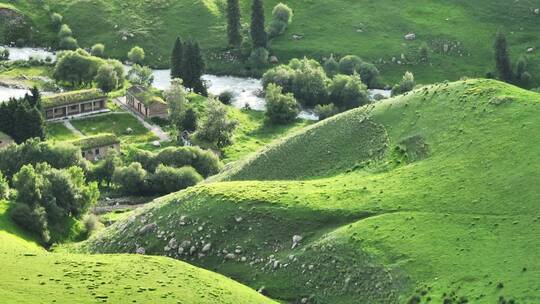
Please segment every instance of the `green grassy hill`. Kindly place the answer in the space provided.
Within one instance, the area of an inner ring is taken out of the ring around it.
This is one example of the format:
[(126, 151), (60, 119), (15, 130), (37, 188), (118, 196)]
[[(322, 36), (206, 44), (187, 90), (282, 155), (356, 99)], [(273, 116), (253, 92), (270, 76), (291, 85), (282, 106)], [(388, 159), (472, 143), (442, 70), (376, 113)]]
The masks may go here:
[(405, 95), (341, 114), (329, 120), (312, 126), (270, 146), (244, 162), (234, 163), (212, 182), (163, 198), (114, 225), (82, 246), (81, 250), (96, 252), (133, 252), (140, 246), (148, 253), (169, 256), (227, 275), (276, 299), (294, 303), (467, 303), (535, 303), (540, 301), (540, 257), (537, 249), (540, 245), (540, 193), (536, 187), (540, 182), (540, 164), (534, 160), (540, 152), (540, 143), (535, 136), (540, 119), (540, 95), (498, 82), (486, 80), (468, 80), (424, 87)]
[(250, 289), (222, 276), (171, 259), (133, 255), (79, 255), (59, 253), (49, 253), (37, 245), (11, 222), (6, 213), (8, 204), (0, 201), (0, 268), (3, 273), (0, 277), (1, 303), (7, 303), (123, 303), (247, 303), (273, 303)]
[[(533, 13), (540, 5), (537, 0), (508, 1), (504, 0), (450, 1), (415, 0), (398, 2), (391, 0), (369, 1), (332, 0), (326, 1), (301, 0), (297, 1), (285, 1), (294, 11), (294, 21), (285, 34), (272, 42), (271, 49), (282, 61), (306, 55), (319, 59), (332, 53), (339, 55), (355, 54), (376, 63), (388, 83), (396, 83), (406, 70), (413, 71), (420, 81), (426, 83), (447, 80), (456, 80), (463, 76), (483, 76), (493, 68), (492, 46), (496, 30), (501, 27), (506, 30), (514, 59), (523, 55), (529, 58), (531, 75), (540, 74), (540, 39), (536, 33), (540, 25), (540, 16)], [(108, 54), (123, 58), (132, 45), (140, 45), (145, 48), (150, 62), (157, 66), (166, 66), (175, 36), (180, 34), (185, 38), (192, 37), (198, 39), (207, 53), (211, 71), (241, 73), (241, 68), (218, 59), (226, 47), (226, 33), (224, 11), (226, 1), (217, 0), (143, 1), (98, 0), (94, 1), (78, 0), (20, 0), (8, 2), (30, 17), (40, 32), (38, 42), (51, 42), (55, 37), (43, 6), (43, 1), (50, 10), (62, 14), (82, 46), (88, 47), (98, 42), (106, 43)], [(424, 42), (431, 48), (429, 64), (417, 64), (419, 46)], [(250, 0), (241, 0), (245, 25), (249, 24)], [(279, 0), (265, 0), (268, 19), (272, 8)], [(411, 32), (417, 35), (416, 41), (405, 41), (404, 36)], [(291, 39), (294, 34), (304, 36), (302, 40)], [(526, 54), (526, 50), (532, 46), (536, 52)], [(539, 85), (540, 78), (536, 77), (535, 86)]]

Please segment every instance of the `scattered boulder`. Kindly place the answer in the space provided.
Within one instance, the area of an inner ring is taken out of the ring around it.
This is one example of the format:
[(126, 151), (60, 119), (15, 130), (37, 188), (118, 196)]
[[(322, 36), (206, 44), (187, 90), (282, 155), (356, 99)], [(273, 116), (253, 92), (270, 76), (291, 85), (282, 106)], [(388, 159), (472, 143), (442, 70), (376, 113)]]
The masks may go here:
[(136, 254), (144, 255), (145, 253), (145, 248), (141, 247), (140, 247), (136, 249)]
[(409, 33), (404, 36), (405, 40), (415, 40), (416, 38), (416, 34), (414, 33)]
[(211, 250), (211, 243), (207, 243), (202, 249), (202, 252), (205, 253)]
[(152, 144), (154, 147), (161, 147), (161, 143), (160, 142), (156, 140), (157, 141), (153, 141)]
[(178, 246), (177, 242), (175, 238), (173, 238), (169, 241), (168, 246), (171, 249), (176, 249)]
[(272, 56), (269, 58), (269, 62), (272, 64), (279, 64), (279, 58), (278, 60), (277, 56)]
[(145, 235), (149, 233), (154, 231), (157, 227), (157, 224), (155, 223), (151, 223), (142, 227), (139, 231), (139, 235)]
[(532, 47), (531, 47), (527, 49), (527, 53), (531, 53), (535, 51), (536, 50)]
[(301, 35), (293, 34), (292, 37), (293, 40), (301, 40), (305, 37), (302, 35)]
[(126, 130), (127, 135), (128, 134), (131, 134), (135, 131), (131, 128), (129, 126)]
[(227, 253), (229, 254), (226, 254), (224, 258), (227, 260), (232, 260), (236, 258), (236, 255), (232, 253)]
[(540, 8), (536, 8), (534, 11), (534, 12), (536, 15), (540, 15)]
[(291, 249), (293, 249), (298, 246), (298, 244), (302, 241), (303, 237), (299, 235), (294, 235), (292, 239), (292, 245)]

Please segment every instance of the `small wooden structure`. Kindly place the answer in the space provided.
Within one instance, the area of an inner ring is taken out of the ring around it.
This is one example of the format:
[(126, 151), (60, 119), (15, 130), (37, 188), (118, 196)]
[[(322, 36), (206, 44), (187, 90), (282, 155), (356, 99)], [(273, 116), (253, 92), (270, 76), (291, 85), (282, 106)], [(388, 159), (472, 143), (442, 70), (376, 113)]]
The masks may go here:
[(126, 103), (129, 108), (136, 113), (146, 118), (151, 118), (156, 117), (166, 119), (168, 118), (168, 105), (162, 98), (158, 96), (150, 90), (141, 86), (133, 86), (127, 90), (126, 99)]
[(0, 132), (0, 150), (5, 148), (9, 145), (16, 142), (10, 137), (10, 136), (2, 132)]
[(42, 97), (42, 103), (45, 114), (45, 118), (48, 120), (54, 120), (66, 118), (71, 116), (95, 114), (95, 113), (106, 112), (107, 96), (101, 91), (97, 89), (91, 89), (85, 90), (74, 91)]
[(101, 135), (91, 136), (76, 140), (72, 142), (74, 145), (80, 147), (82, 152), (82, 156), (86, 159), (90, 161), (97, 161), (104, 158), (113, 151), (120, 152), (120, 142), (117, 137), (113, 134), (99, 134)]

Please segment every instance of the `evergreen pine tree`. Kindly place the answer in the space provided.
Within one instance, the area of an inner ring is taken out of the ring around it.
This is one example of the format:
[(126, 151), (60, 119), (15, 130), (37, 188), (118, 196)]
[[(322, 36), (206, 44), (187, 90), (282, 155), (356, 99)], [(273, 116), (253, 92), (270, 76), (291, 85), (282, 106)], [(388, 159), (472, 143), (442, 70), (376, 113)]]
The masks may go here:
[(497, 33), (495, 44), (494, 46), (495, 52), (496, 67), (500, 80), (507, 82), (511, 82), (513, 77), (512, 74), (512, 69), (509, 54), (507, 47), (507, 42), (506, 37), (500, 29)]
[(189, 88), (198, 93), (203, 95), (207, 95), (206, 88), (201, 78), (204, 72), (205, 66), (204, 60), (202, 54), (200, 47), (197, 41), (190, 41), (186, 43), (183, 64), (184, 83), (185, 87)]
[(227, 9), (227, 15), (228, 25), (227, 29), (228, 33), (228, 42), (231, 47), (239, 47), (242, 41), (241, 28), (241, 14), (239, 4), (239, 0), (228, 0)]
[(30, 91), (31, 94), (28, 98), (29, 103), (31, 107), (35, 107), (41, 110), (41, 94), (39, 90), (35, 85)]
[(172, 51), (170, 63), (171, 67), (171, 77), (172, 79), (177, 78), (183, 79), (184, 78), (183, 71), (184, 49), (184, 45), (180, 37), (177, 37), (175, 44)]
[(265, 30), (265, 19), (263, 1), (261, 0), (253, 0), (252, 8), (251, 25), (251, 35), (253, 43), (253, 49), (262, 48), (267, 48), (267, 34)]

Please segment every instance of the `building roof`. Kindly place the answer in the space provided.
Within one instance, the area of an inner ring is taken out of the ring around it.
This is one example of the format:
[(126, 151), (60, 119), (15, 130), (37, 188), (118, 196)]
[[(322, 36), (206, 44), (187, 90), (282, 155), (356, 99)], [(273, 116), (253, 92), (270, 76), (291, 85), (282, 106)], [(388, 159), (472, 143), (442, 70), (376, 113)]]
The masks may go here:
[(103, 147), (118, 144), (120, 143), (119, 139), (113, 134), (98, 134), (100, 135), (91, 136), (76, 140), (72, 141), (74, 145), (79, 147), (83, 150), (87, 150), (89, 149)]
[(95, 89), (89, 89), (85, 90), (74, 91), (58, 94), (46, 96), (42, 97), (42, 104), (45, 109), (60, 106), (64, 106), (81, 102), (93, 100), (106, 98), (106, 94), (104, 94), (101, 90)]
[(166, 105), (166, 102), (160, 97), (156, 95), (156, 93), (149, 89), (147, 89), (141, 86), (133, 86), (128, 89), (128, 93), (129, 93), (135, 97), (138, 101), (142, 102), (145, 106), (149, 106), (153, 104), (162, 104)]

